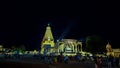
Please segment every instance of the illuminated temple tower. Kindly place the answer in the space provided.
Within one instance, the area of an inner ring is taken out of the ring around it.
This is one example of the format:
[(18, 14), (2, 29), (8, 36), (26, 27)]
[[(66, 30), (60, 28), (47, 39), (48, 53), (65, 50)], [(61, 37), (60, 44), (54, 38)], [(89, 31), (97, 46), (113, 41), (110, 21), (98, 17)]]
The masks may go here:
[(46, 31), (44, 35), (43, 39), (41, 43), (41, 54), (46, 54), (44, 55), (49, 54), (53, 52), (54, 52), (54, 43), (55, 45), (54, 40), (51, 29), (50, 24), (48, 24), (47, 28), (46, 26)]

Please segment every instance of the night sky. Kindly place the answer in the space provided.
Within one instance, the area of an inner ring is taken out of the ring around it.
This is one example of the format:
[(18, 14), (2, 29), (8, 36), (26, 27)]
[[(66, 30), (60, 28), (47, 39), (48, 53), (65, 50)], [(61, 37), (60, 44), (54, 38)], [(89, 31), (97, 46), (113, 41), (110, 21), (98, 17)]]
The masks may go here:
[(109, 41), (112, 46), (115, 47), (119, 47), (120, 43), (119, 44), (120, 33), (119, 28), (120, 30), (119, 22), (120, 24), (119, 8), (117, 2), (91, 2), (87, 1), (83, 2), (59, 2), (54, 3), (48, 2), (37, 2), (33, 1), (21, 2), (13, 2), (9, 1), (11, 2), (5, 2), (2, 4), (1, 13), (2, 13), (0, 23), (0, 44), (4, 46), (5, 47), (11, 47), (12, 45), (16, 46), (25, 45), (27, 49), (39, 49), (40, 47), (41, 41), (44, 35), (47, 24), (50, 23), (54, 38), (55, 38), (55, 41), (60, 38), (70, 38), (80, 40), (92, 35), (97, 35), (101, 36), (104, 40)]

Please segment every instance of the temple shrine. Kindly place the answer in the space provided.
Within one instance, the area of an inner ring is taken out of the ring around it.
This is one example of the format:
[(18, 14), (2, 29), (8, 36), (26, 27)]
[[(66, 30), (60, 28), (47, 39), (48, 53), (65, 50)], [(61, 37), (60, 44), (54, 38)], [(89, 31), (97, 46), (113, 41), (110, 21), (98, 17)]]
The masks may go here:
[(55, 51), (54, 48), (55, 45), (54, 40), (51, 29), (50, 24), (48, 24), (48, 27), (47, 25), (46, 29), (43, 39), (41, 43), (41, 54), (43, 54), (47, 55), (54, 52)]

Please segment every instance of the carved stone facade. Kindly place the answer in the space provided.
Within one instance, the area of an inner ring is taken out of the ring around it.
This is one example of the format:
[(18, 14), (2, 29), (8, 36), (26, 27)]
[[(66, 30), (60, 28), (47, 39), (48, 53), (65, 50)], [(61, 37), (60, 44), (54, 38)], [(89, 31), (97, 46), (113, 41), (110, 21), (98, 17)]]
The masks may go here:
[(62, 39), (62, 40), (56, 43), (56, 47), (54, 48), (56, 48), (56, 52), (58, 53), (62, 53), (60, 52), (65, 53), (78, 53), (82, 52), (82, 42), (80, 42), (74, 39)]

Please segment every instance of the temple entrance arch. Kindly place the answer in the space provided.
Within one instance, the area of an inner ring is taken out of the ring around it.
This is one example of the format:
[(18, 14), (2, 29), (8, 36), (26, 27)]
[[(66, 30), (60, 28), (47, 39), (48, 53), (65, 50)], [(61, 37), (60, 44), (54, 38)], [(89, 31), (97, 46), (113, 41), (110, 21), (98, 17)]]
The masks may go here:
[(51, 45), (44, 45), (44, 52), (45, 56), (46, 54), (50, 54), (51, 50)]

